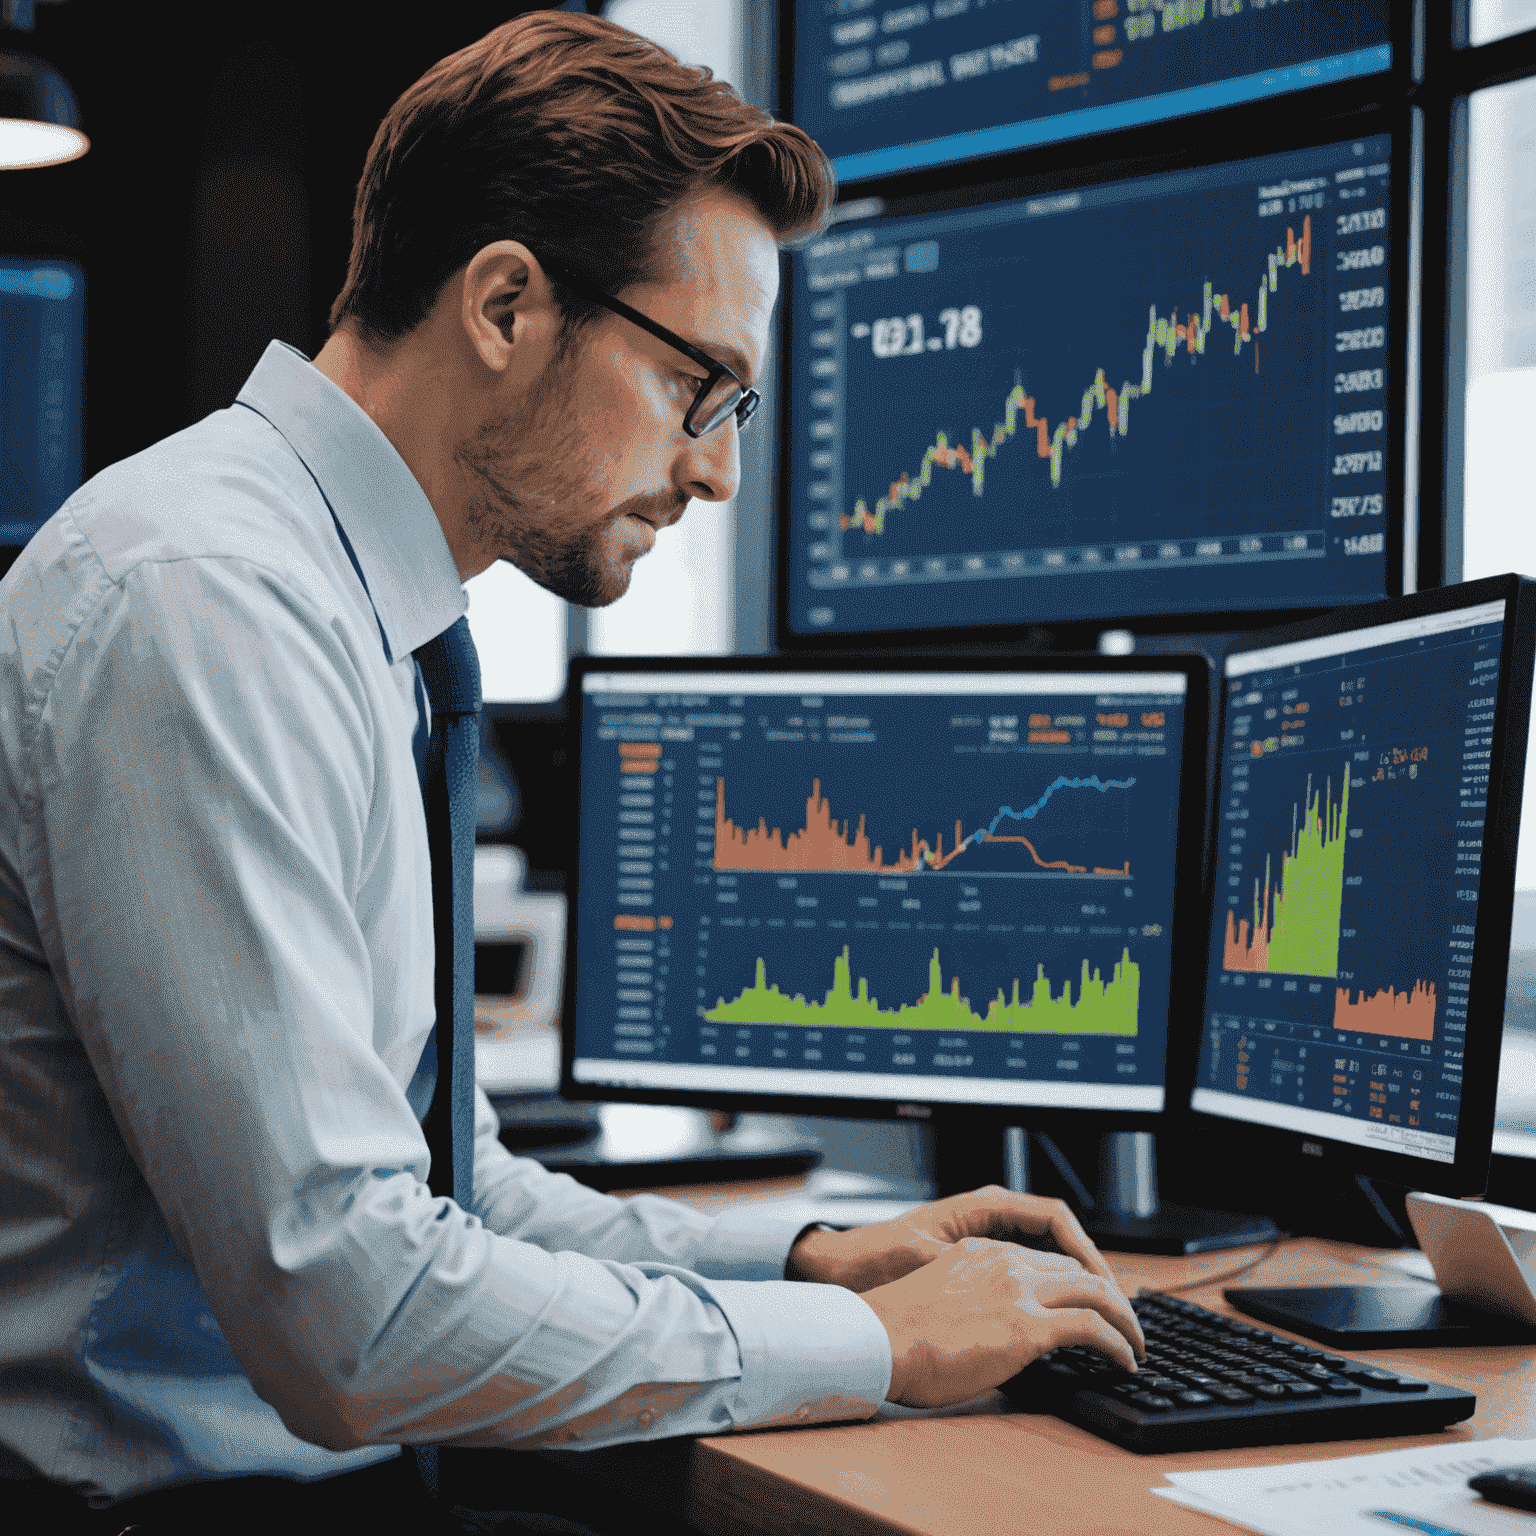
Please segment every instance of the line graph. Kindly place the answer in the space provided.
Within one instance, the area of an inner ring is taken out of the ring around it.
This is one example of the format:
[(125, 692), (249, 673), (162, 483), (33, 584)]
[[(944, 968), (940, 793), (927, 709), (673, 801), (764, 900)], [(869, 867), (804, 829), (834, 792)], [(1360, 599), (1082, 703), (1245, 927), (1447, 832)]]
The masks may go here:
[(1058, 791), (1090, 789), (1102, 794), (1132, 789), (1137, 778), (1101, 780), (1096, 774), (1086, 777), (1058, 776), (1033, 803), (1020, 811), (1003, 804), (985, 825), (965, 834), (961, 819), (955, 820), (953, 840), (947, 852), (942, 832), (931, 843), (912, 828), (910, 847), (887, 864), (882, 844), (873, 846), (863, 813), (851, 833), (848, 820), (835, 821), (830, 801), (821, 793), (821, 779), (815, 779), (807, 801), (804, 826), (787, 835), (760, 816), (756, 827), (740, 826), (727, 816), (725, 778), (717, 777), (713, 865), (715, 869), (839, 873), (900, 873), (944, 869), (968, 848), (985, 843), (1022, 845), (1038, 869), (1062, 873), (1131, 876), (1130, 861), (1114, 868), (1043, 859), (1032, 840), (1020, 834), (997, 833), (1000, 825), (1034, 819)]
[(1278, 292), (1280, 271), (1298, 267), (1302, 278), (1312, 275), (1311, 215), (1305, 215), (1299, 240), (1290, 226), (1284, 244), (1267, 251), (1253, 305), (1226, 292), (1216, 292), (1210, 279), (1204, 280), (1201, 306), (1180, 321), (1177, 305), (1165, 315), (1150, 304), (1139, 381), (1125, 379), (1118, 391), (1108, 383), (1104, 368), (1099, 366), (1081, 396), (1078, 411), (1051, 427), (1048, 417), (1037, 413), (1037, 399), (1026, 392), (1018, 374), (1003, 404), (1003, 417), (988, 436), (980, 427), (972, 427), (970, 447), (950, 443), (946, 432), (940, 430), (925, 451), (916, 474), (903, 470), (871, 510), (865, 498), (857, 498), (852, 512), (839, 514), (839, 528), (875, 535), (885, 534), (887, 514), (918, 500), (933, 482), (935, 469), (959, 470), (970, 479), (974, 497), (984, 495), (986, 462), (1018, 434), (1021, 417), (1025, 433), (1033, 433), (1037, 458), (1049, 462), (1051, 488), (1060, 489), (1064, 459), (1102, 412), (1110, 440), (1129, 436), (1131, 402), (1145, 398), (1153, 392), (1154, 363), (1160, 352), (1167, 367), (1182, 348), (1190, 357), (1205, 356), (1212, 333), (1226, 326), (1232, 333), (1232, 354), (1239, 357), (1245, 344), (1253, 343), (1258, 370), (1257, 337), (1269, 330), (1269, 293)]

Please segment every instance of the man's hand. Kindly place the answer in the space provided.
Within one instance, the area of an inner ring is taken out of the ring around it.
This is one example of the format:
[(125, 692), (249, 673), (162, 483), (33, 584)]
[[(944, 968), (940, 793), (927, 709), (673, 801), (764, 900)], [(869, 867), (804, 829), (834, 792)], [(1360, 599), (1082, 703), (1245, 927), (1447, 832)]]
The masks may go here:
[(980, 1237), (965, 1237), (904, 1277), (862, 1293), (888, 1333), (894, 1361), (888, 1399), (913, 1407), (942, 1407), (964, 1402), (1008, 1380), (1043, 1353), (1068, 1345), (1087, 1346), (1132, 1372), (1145, 1345), (1133, 1311), (1115, 1283), (1087, 1270), (1074, 1259)]
[[(968, 1237), (984, 1237), (1031, 1245), (1040, 1240), (1114, 1286), (1114, 1275), (1065, 1202), (992, 1186), (926, 1204), (898, 1219), (838, 1233), (808, 1232), (791, 1251), (785, 1272), (788, 1279), (841, 1285), (860, 1294), (900, 1278), (944, 1255), (950, 1247)], [(1145, 1346), (1138, 1330), (1134, 1336), (1139, 1350)]]

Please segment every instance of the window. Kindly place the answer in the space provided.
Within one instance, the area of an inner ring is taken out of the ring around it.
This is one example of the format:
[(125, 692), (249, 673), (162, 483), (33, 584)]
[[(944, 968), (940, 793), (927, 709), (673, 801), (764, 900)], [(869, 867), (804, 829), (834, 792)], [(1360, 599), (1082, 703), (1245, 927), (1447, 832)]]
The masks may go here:
[(530, 579), (507, 561), (499, 561), (465, 585), (469, 598), (468, 620), (480, 661), (483, 699), (488, 703), (548, 703), (560, 697), (565, 687), (567, 656), (567, 604)]
[(1471, 0), (1469, 20), (1469, 43), (1478, 46), (1512, 35), (1526, 29), (1536, 28), (1536, 0)]
[[(586, 633), (585, 649), (594, 654), (725, 654), (733, 651), (736, 626), (736, 503), (693, 502), (680, 522), (663, 532), (652, 551), (636, 562), (629, 592), (611, 607), (578, 613), (573, 627), (569, 607), (503, 560), (468, 584), (470, 625), (481, 660), (483, 696), (488, 703), (547, 703), (559, 698), (564, 688), (570, 631)], [(717, 77), (743, 88), (743, 0), (614, 0), (604, 8), (605, 18), (660, 43), (686, 63), (708, 65)], [(773, 412), (760, 407), (752, 432), (772, 437)], [(743, 448), (743, 474), (756, 462)]]
[[(734, 605), (735, 501), (724, 503), (692, 502), (681, 522), (662, 532), (653, 550), (635, 564), (630, 589), (618, 602), (587, 616), (587, 650), (593, 654), (727, 654), (733, 650)], [(603, 11), (604, 17), (665, 47), (686, 64), (707, 65), (716, 75), (741, 89), (743, 53), (741, 0), (612, 0)], [(755, 421), (752, 431), (769, 430), (771, 422)]]
[[(1530, 424), (1536, 417), (1536, 77), (1472, 92), (1467, 105), (1465, 400), (1463, 468), (1463, 580), (1513, 571), (1536, 576), (1536, 500), (1531, 489)], [(1536, 734), (1528, 748), (1499, 1093), (1495, 1150), (1536, 1157)], [(1536, 22), (1536, 3), (1527, 0), (1473, 5), (1472, 36), (1478, 42)]]

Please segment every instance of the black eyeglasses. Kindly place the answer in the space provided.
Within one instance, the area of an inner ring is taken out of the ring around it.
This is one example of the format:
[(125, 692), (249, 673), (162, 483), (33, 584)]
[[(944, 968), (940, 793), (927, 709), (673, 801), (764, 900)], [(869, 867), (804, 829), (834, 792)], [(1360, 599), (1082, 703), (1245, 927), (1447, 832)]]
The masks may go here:
[(540, 257), (544, 269), (579, 296), (599, 304), (631, 321), (709, 370), (685, 416), (683, 426), (688, 435), (697, 439), (715, 430), (734, 413), (739, 431), (743, 429), (761, 401), (757, 390), (745, 388), (733, 371), (684, 339), (598, 288), (556, 258)]

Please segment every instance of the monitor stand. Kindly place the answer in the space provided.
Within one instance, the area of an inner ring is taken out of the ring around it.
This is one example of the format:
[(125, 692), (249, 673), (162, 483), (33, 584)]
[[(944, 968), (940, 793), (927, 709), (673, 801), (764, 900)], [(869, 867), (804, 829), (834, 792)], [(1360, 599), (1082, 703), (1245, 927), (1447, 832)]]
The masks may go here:
[[(1154, 1135), (1148, 1132), (1124, 1132), (1107, 1134), (1101, 1141), (1099, 1196), (1091, 1197), (1064, 1160), (1052, 1159), (1073, 1193), (1083, 1228), (1099, 1247), (1114, 1251), (1182, 1256), (1275, 1241), (1279, 1231), (1267, 1218), (1164, 1203), (1157, 1196)], [(959, 1121), (947, 1120), (936, 1124), (933, 1163), (935, 1188), (939, 1197), (962, 1193), (993, 1183), (1025, 1193), (1030, 1187), (1027, 1135), (1021, 1127), (1009, 1127), (1000, 1138), (977, 1134)]]
[(1185, 1256), (1276, 1241), (1279, 1229), (1267, 1218), (1160, 1201), (1157, 1188), (1155, 1141), (1152, 1132), (1116, 1132), (1101, 1139), (1098, 1195), (1093, 1208), (1080, 1218), (1085, 1230), (1099, 1248), (1123, 1252)]
[(1381, 1284), (1325, 1287), (1226, 1289), (1223, 1296), (1236, 1309), (1256, 1319), (1310, 1339), (1349, 1351), (1388, 1348), (1528, 1343), (1536, 1338), (1536, 1330), (1511, 1318), (1447, 1298), (1441, 1291), (1426, 1285)]
[(1237, 1310), (1308, 1338), (1347, 1349), (1528, 1343), (1536, 1339), (1536, 1219), (1531, 1213), (1500, 1206), (1413, 1192), (1406, 1197), (1408, 1219), (1439, 1288), (1423, 1283), (1291, 1288), (1229, 1289), (1223, 1295)]

